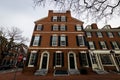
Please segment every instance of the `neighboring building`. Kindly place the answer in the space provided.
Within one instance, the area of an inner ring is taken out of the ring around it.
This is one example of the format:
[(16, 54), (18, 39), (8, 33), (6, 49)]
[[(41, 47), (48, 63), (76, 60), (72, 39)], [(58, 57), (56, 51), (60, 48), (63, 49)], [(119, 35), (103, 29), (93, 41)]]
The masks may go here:
[(104, 71), (120, 71), (120, 28), (111, 28), (111, 26), (109, 25), (104, 26), (102, 29), (98, 29), (97, 25), (95, 24), (91, 24), (93, 25), (89, 25), (84, 29), (86, 34), (86, 40), (88, 45), (90, 58), (91, 60), (92, 69), (95, 71), (97, 70), (98, 72), (98, 70), (106, 72)]
[(72, 17), (70, 11), (62, 12), (58, 12), (52, 11), (50, 10), (48, 15), (49, 16), (35, 22), (35, 26), (32, 37), (30, 45), (28, 49), (26, 64), (23, 70), (24, 73), (31, 73), (37, 75), (45, 75), (50, 74), (57, 75), (57, 74), (61, 75), (66, 75), (88, 73), (88, 74), (94, 71), (98, 73), (99, 74), (107, 73), (111, 71), (119, 71), (120, 61), (119, 55), (120, 55), (120, 28), (112, 28), (108, 25), (101, 29), (98, 29), (97, 25), (96, 24), (88, 25), (84, 30), (83, 26), (83, 22)]
[(5, 55), (3, 59), (2, 58), (1, 67), (2, 65), (4, 69), (4, 65), (6, 67), (12, 67), (10, 68), (14, 67), (13, 68), (16, 66), (19, 67), (23, 67), (24, 65), (24, 59), (22, 59), (26, 57), (28, 47), (26, 45), (22, 44), (19, 45), (15, 47), (11, 48), (9, 52), (4, 52)]
[(83, 28), (83, 22), (72, 17), (70, 11), (62, 12), (49, 11), (48, 17), (42, 19), (35, 22), (35, 26), (32, 37), (30, 46), (28, 50), (28, 59), (26, 63), (26, 65), (23, 72), (34, 73), (36, 74), (34, 75), (45, 75), (48, 73), (50, 73), (55, 75), (60, 72), (59, 71), (67, 74), (67, 76), (69, 71), (69, 74), (79, 74), (79, 72), (80, 68), (85, 67), (89, 67), (88, 60), (87, 56), (89, 55), (87, 53), (88, 49), (85, 43), (85, 34)]

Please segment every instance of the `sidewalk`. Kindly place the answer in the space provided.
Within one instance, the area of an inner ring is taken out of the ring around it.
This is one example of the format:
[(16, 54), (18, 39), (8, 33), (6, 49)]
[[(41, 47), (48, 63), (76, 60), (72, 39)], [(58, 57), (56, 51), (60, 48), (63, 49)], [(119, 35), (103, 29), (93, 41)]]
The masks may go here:
[(63, 76), (53, 76), (49, 75), (45, 76), (41, 76), (27, 75), (22, 74), (21, 71), (16, 72), (16, 76), (14, 71), (9, 71), (11, 72), (8, 71), (6, 72), (0, 72), (0, 80), (120, 80), (120, 75), (118, 74), (111, 74), (97, 75), (98, 74), (94, 75), (77, 75)]

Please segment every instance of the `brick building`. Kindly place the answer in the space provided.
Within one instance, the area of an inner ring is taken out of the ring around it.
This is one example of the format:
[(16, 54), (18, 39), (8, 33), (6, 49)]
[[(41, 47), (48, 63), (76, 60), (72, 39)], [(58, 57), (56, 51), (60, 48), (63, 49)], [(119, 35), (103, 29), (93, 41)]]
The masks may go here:
[[(109, 26), (106, 26), (102, 29), (98, 29), (96, 24), (88, 25), (84, 30), (83, 26), (83, 22), (72, 17), (70, 11), (62, 12), (54, 11), (50, 10), (48, 15), (49, 16), (42, 19), (35, 21), (35, 26), (32, 37), (30, 45), (28, 50), (28, 54), (26, 64), (23, 70), (24, 73), (31, 73), (37, 75), (46, 75), (49, 73), (54, 75), (61, 74), (69, 75), (74, 74), (79, 74), (83, 72), (90, 72), (94, 71), (98, 73), (107, 73), (107, 69), (109, 72), (110, 70), (119, 71), (119, 53), (120, 53), (118, 44), (120, 40), (120, 29), (113, 29)], [(107, 42), (108, 46), (106, 44)]]
[(120, 28), (111, 28), (111, 26), (109, 25), (104, 26), (102, 29), (98, 29), (97, 25), (95, 24), (91, 24), (93, 25), (89, 25), (84, 29), (86, 34), (86, 41), (88, 45), (87, 45), (89, 49), (89, 53), (91, 61), (92, 69), (95, 71), (99, 71), (99, 70), (103, 72), (114, 71), (118, 71), (119, 73), (120, 69), (120, 66), (119, 68), (120, 64)]

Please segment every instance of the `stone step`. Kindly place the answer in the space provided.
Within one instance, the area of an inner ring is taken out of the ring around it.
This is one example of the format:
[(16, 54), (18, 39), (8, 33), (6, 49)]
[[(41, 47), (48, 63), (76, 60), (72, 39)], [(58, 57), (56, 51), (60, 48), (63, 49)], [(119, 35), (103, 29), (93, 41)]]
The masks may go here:
[(48, 70), (44, 69), (40, 69), (42, 70), (38, 70), (33, 74), (36, 75), (42, 75), (42, 76), (47, 74), (48, 72)]

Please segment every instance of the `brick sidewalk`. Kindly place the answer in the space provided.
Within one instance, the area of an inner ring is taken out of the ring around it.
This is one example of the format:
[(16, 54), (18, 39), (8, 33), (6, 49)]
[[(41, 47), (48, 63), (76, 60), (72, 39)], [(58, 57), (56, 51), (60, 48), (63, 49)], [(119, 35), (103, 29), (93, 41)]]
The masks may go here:
[(79, 75), (65, 76), (50, 76), (52, 75), (45, 76), (41, 76), (27, 75), (22, 74), (20, 70), (19, 72), (16, 73), (16, 78), (14, 77), (15, 75), (15, 73), (13, 72), (4, 73), (0, 73), (0, 80), (120, 80), (120, 75), (116, 74), (112, 74), (100, 75)]

